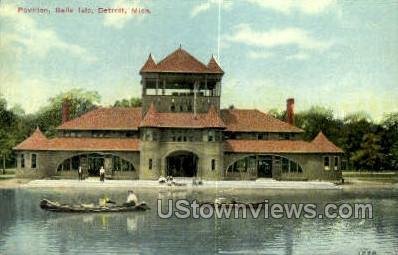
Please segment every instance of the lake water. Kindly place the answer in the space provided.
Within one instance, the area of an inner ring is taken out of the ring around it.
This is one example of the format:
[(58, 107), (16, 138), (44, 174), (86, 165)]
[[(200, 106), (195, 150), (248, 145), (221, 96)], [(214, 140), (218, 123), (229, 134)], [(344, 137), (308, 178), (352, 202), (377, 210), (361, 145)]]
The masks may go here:
[[(216, 253), (223, 254), (359, 254), (359, 252), (375, 252), (370, 254), (398, 254), (398, 189), (373, 189), (350, 191), (245, 191), (233, 190), (196, 192), (145, 190), (138, 190), (141, 199), (147, 201), (152, 210), (136, 213), (94, 214), (68, 214), (47, 212), (39, 209), (39, 200), (46, 198), (67, 203), (94, 202), (105, 193), (114, 200), (121, 202), (126, 198), (126, 190), (106, 190), (20, 189), (0, 190), (0, 254), (212, 254)], [(205, 201), (213, 200), (216, 196), (235, 197), (240, 200), (257, 201), (267, 199), (271, 202), (309, 202), (321, 205), (328, 203), (356, 202), (373, 203), (373, 219), (364, 220), (358, 219), (265, 219), (261, 217), (257, 219), (191, 219), (160, 219), (157, 214), (157, 199), (175, 199), (184, 198)]]

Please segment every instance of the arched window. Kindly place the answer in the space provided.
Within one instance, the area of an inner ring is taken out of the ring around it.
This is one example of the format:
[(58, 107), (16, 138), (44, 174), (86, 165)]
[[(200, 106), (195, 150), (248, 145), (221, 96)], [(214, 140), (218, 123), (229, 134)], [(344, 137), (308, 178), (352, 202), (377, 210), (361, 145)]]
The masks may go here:
[(287, 158), (276, 155), (254, 155), (245, 157), (236, 161), (229, 166), (227, 170), (227, 174), (240, 173), (247, 173), (245, 172), (257, 173), (257, 177), (272, 177), (273, 172), (281, 170), (283, 174), (292, 173), (303, 173), (302, 167), (298, 163)]
[(112, 171), (135, 171), (134, 165), (128, 161), (121, 158), (115, 155), (105, 154), (107, 155), (96, 153), (87, 154), (77, 155), (70, 158), (66, 159), (58, 165), (57, 170), (58, 172), (65, 171), (77, 171), (81, 166), (85, 172), (86, 170), (89, 175), (95, 175), (99, 170), (101, 166), (106, 166), (105, 162), (110, 162), (109, 166), (110, 166)]

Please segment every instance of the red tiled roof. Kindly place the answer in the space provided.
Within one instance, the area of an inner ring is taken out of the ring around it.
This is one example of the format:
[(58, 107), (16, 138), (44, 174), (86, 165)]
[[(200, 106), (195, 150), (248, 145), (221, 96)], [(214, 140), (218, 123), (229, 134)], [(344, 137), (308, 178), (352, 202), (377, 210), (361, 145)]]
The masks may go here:
[(55, 151), (139, 151), (139, 139), (125, 138), (67, 138), (63, 137), (51, 139), (46, 141), (42, 140), (35, 143), (24, 143), (33, 137), (33, 135), (13, 149), (18, 150), (22, 150)]
[(226, 126), (226, 131), (245, 132), (303, 132), (303, 130), (287, 123), (279, 120), (275, 118), (268, 114), (259, 111), (255, 109), (222, 109), (221, 112), (221, 117), (224, 122)]
[(142, 68), (141, 68), (140, 72), (156, 72), (156, 64), (151, 54), (150, 53), (146, 62)]
[(149, 106), (148, 110), (143, 118), (143, 119), (140, 124), (140, 127), (146, 126), (147, 127), (154, 127), (158, 126), (158, 114), (155, 107), (153, 103), (151, 103), (150, 108)]
[(319, 149), (325, 151), (340, 153), (344, 153), (342, 149), (338, 147), (330, 141), (327, 138), (322, 132), (323, 131), (320, 131), (317, 136), (313, 139), (311, 143), (317, 147)]
[(209, 111), (206, 113), (197, 113), (196, 116), (192, 113), (188, 112), (168, 113), (161, 113), (157, 112), (153, 104), (152, 104), (145, 115), (143, 120), (140, 125), (140, 127), (158, 127), (181, 128), (224, 128), (225, 126), (219, 115), (214, 107), (210, 107)]
[(137, 130), (141, 119), (141, 108), (139, 107), (134, 108), (122, 107), (115, 107), (111, 108), (98, 108), (87, 113), (79, 117), (66, 122), (61, 125), (56, 129), (65, 130)]
[(207, 66), (209, 70), (210, 70), (214, 73), (218, 73), (223, 74), (224, 72), (219, 65), (215, 59), (214, 56), (212, 56)]
[(226, 152), (245, 153), (341, 153), (342, 151), (331, 150), (328, 148), (323, 147), (319, 147), (315, 144), (308, 142), (300, 140), (227, 140), (224, 147)]
[(23, 150), (26, 148), (33, 148), (39, 146), (45, 146), (47, 145), (49, 140), (44, 135), (40, 130), (41, 129), (37, 128), (36, 129), (32, 134), (31, 136), (26, 139), (16, 146), (15, 145), (14, 149), (19, 150)]
[(142, 68), (141, 67), (140, 73), (151, 72), (160, 72), (183, 73), (202, 73), (213, 74), (211, 73), (219, 74), (223, 74), (222, 70), (215, 61), (210, 60), (209, 65), (207, 66), (198, 60), (182, 48), (179, 48), (167, 56), (162, 60), (156, 64), (153, 60), (151, 54), (148, 59)]

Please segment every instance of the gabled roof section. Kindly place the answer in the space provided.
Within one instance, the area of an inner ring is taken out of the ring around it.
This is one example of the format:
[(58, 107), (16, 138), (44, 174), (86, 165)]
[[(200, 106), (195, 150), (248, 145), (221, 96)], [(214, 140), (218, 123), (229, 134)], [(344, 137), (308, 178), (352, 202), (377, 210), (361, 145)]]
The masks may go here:
[(226, 140), (224, 147), (226, 152), (243, 153), (291, 153), (312, 154), (335, 153), (342, 153), (343, 151), (339, 149), (338, 150), (327, 147), (318, 146), (314, 143), (301, 140)]
[(308, 142), (300, 140), (227, 140), (225, 144), (224, 148), (226, 152), (245, 153), (322, 153), (316, 150), (315, 146)]
[(285, 122), (279, 120), (275, 118), (268, 114), (261, 112), (256, 109), (222, 109), (221, 112), (221, 117), (226, 126), (226, 131), (239, 132), (285, 132), (296, 133), (303, 132), (303, 130)]
[(132, 108), (128, 107), (114, 107), (112, 108), (98, 108), (91, 111), (79, 117), (66, 122), (61, 125), (56, 129), (63, 130), (138, 130), (138, 127), (141, 120), (141, 108), (139, 107)]
[(140, 73), (143, 72), (156, 72), (157, 68), (156, 66), (156, 62), (154, 60), (152, 56), (152, 54), (149, 54), (148, 58), (144, 65), (143, 66), (140, 71)]
[(209, 65), (204, 64), (189, 53), (185, 50), (180, 47), (176, 50), (167, 56), (162, 60), (156, 64), (151, 55), (148, 58), (148, 59), (142, 68), (141, 67), (140, 73), (162, 72), (173, 73), (192, 73), (215, 74), (222, 74), (224, 73), (217, 63), (214, 58), (210, 59)]
[(139, 139), (135, 138), (72, 138), (60, 137), (58, 138), (54, 138), (46, 141), (42, 141), (22, 146), (18, 146), (13, 149), (17, 150), (38, 151), (139, 151)]
[(16, 150), (24, 150), (39, 147), (46, 147), (49, 141), (41, 131), (38, 127), (37, 127), (35, 131), (33, 132), (31, 136), (26, 139), (16, 146), (13, 148)]
[(208, 123), (212, 125), (208, 127), (212, 127), (225, 128), (225, 125), (222, 119), (221, 119), (219, 111), (217, 111), (217, 108), (213, 105), (212, 104), (209, 108), (208, 112), (205, 116), (206, 120), (206, 123)]
[(343, 153), (343, 150), (334, 144), (324, 135), (322, 131), (321, 130), (318, 134), (311, 142), (318, 150), (320, 150), (324, 152), (337, 153)]
[(151, 103), (151, 104), (143, 119), (140, 124), (140, 127), (144, 127), (142, 126), (149, 127), (156, 127), (158, 124), (157, 118), (158, 118), (157, 114), (158, 114), (156, 109), (153, 103)]
[(223, 122), (215, 108), (213, 110), (211, 107), (207, 113), (199, 113), (195, 114), (191, 112), (172, 112), (174, 113), (168, 112), (160, 113), (156, 111), (155, 107), (151, 105), (143, 120), (140, 125), (140, 127), (150, 127), (173, 128), (226, 128)]
[(213, 55), (212, 56), (207, 66), (209, 70), (213, 73), (225, 74), (224, 73), (224, 72), (219, 65), (215, 59)]

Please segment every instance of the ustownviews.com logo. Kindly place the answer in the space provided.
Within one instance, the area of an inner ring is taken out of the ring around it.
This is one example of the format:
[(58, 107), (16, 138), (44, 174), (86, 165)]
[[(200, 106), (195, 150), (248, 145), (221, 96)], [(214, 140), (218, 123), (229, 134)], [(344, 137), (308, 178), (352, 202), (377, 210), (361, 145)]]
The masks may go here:
[(190, 201), (184, 199), (176, 200), (163, 200), (159, 199), (157, 202), (157, 213), (160, 218), (165, 219), (173, 217), (182, 219), (189, 218), (198, 219), (221, 218), (241, 218), (246, 219), (249, 215), (253, 218), (276, 219), (286, 218), (291, 219), (305, 218), (310, 219), (334, 219), (338, 218), (347, 219), (373, 219), (373, 206), (369, 203), (343, 203), (339, 204), (335, 203), (330, 203), (323, 205), (320, 209), (318, 204), (312, 203), (270, 203), (269, 199), (259, 203), (200, 203), (196, 200)]

